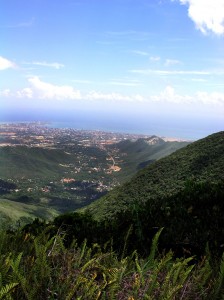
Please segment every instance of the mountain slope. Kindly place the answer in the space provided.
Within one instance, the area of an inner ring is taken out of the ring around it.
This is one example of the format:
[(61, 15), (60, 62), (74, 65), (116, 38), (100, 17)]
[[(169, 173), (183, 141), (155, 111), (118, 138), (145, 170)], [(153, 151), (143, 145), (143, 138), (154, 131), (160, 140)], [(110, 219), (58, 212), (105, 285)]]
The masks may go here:
[(5, 179), (12, 178), (20, 178), (23, 176), (32, 178), (37, 176), (44, 177), (57, 176), (58, 173), (62, 173), (65, 169), (60, 165), (73, 162), (76, 158), (74, 156), (66, 154), (64, 151), (55, 149), (47, 149), (31, 147), (21, 146), (15, 147), (0, 147), (0, 177)]
[(120, 164), (121, 168), (119, 179), (122, 179), (122, 177), (126, 180), (131, 178), (137, 171), (143, 168), (157, 160), (162, 158), (190, 144), (190, 142), (182, 141), (176, 141), (168, 142), (154, 135), (147, 138), (141, 138), (133, 141), (131, 140), (126, 140), (114, 145), (110, 146), (111, 150), (112, 148), (118, 149), (120, 157), (122, 157), (124, 161)]
[(175, 195), (184, 190), (186, 183), (190, 181), (197, 182), (203, 181), (206, 182), (216, 182), (224, 180), (224, 132), (219, 132), (191, 144), (175, 152), (169, 156), (161, 159), (138, 172), (134, 178), (120, 187), (115, 189), (105, 196), (90, 205), (88, 209), (97, 219), (109, 219), (123, 211), (127, 210), (134, 205), (140, 205), (147, 202), (153, 205), (161, 201), (162, 204), (162, 199)]

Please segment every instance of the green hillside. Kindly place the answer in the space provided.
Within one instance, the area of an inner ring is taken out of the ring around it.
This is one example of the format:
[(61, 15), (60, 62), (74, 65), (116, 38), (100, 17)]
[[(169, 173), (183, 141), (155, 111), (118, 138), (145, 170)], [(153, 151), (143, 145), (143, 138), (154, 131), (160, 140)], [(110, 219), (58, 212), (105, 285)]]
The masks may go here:
[(120, 177), (124, 177), (125, 179), (130, 178), (139, 170), (143, 168), (157, 160), (169, 155), (174, 152), (190, 144), (190, 142), (183, 141), (181, 142), (176, 141), (168, 142), (164, 141), (163, 139), (156, 136), (152, 136), (148, 138), (141, 138), (135, 141), (130, 140), (126, 140), (112, 146), (117, 148), (121, 154), (126, 154), (126, 156), (123, 156), (124, 161), (121, 165), (122, 169), (120, 173)]
[(216, 182), (224, 179), (224, 132), (217, 133), (195, 142), (177, 151), (170, 155), (155, 162), (144, 169), (138, 172), (134, 178), (120, 187), (115, 189), (105, 196), (90, 205), (89, 210), (93, 213), (96, 218), (109, 218), (121, 212), (126, 210), (132, 205), (149, 202), (155, 202), (164, 198), (177, 194), (185, 188), (186, 182), (192, 181), (195, 182), (205, 181), (212, 182)]
[(77, 158), (73, 155), (70, 155), (61, 150), (55, 149), (47, 149), (31, 147), (21, 146), (14, 147), (0, 147), (0, 177), (5, 179), (26, 177), (30, 178), (41, 177), (50, 177), (55, 176), (57, 177), (60, 172), (62, 174), (65, 169), (62, 165), (74, 162)]

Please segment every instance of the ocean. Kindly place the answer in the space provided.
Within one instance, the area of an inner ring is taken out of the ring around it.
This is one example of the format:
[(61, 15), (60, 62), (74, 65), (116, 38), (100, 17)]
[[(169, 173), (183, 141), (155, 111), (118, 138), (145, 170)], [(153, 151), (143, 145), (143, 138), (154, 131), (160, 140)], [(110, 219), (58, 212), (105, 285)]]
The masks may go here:
[(39, 119), (33, 118), (26, 119), (16, 118), (12, 118), (5, 120), (1, 123), (20, 122), (46, 122), (47, 126), (55, 128), (70, 128), (84, 130), (97, 130), (110, 132), (127, 133), (139, 134), (152, 135), (156, 135), (162, 137), (170, 137), (188, 140), (196, 140), (207, 136), (215, 132), (220, 131), (220, 129), (212, 128), (208, 126), (203, 126), (200, 124), (194, 124), (183, 122), (175, 123), (167, 122), (164, 120), (142, 119), (142, 120), (132, 117), (134, 118), (99, 118), (92, 116), (84, 116), (80, 115), (73, 120), (71, 119), (67, 120), (63, 118), (58, 118), (59, 120), (55, 118), (37, 118)]
[(194, 141), (207, 136), (210, 134), (215, 133), (213, 131), (208, 129), (188, 128), (181, 127), (179, 126), (175, 127), (164, 125), (159, 125), (151, 123), (147, 124), (136, 124), (129, 122), (103, 122), (102, 120), (97, 122), (87, 120), (79, 121), (81, 120), (73, 122), (71, 121), (59, 121), (61, 122), (53, 121), (47, 121), (46, 125), (53, 128), (70, 128), (80, 130), (97, 130), (109, 132), (126, 133), (134, 134), (155, 135), (162, 137), (169, 137), (181, 139)]

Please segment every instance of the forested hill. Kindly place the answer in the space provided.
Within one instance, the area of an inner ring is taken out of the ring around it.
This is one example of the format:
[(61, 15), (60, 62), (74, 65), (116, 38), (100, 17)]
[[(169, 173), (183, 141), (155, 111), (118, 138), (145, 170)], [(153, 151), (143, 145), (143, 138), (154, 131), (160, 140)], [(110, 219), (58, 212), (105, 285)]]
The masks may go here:
[[(143, 168), (157, 160), (162, 158), (184, 147), (191, 143), (188, 141), (167, 141), (162, 138), (152, 135), (151, 137), (145, 138), (140, 138), (134, 141), (129, 139), (120, 142), (120, 143), (110, 146), (111, 149), (115, 148), (119, 150), (121, 156), (123, 156), (124, 160), (120, 174), (125, 178), (125, 180), (129, 179), (139, 170)], [(126, 156), (124, 157), (124, 153)]]
[(42, 177), (40, 178), (50, 177), (54, 178), (60, 176), (57, 174), (63, 174), (64, 169), (63, 164), (69, 164), (75, 160), (75, 155), (68, 155), (63, 151), (59, 149), (46, 149), (42, 148), (21, 146), (11, 147), (0, 147), (0, 176), (5, 179), (26, 177), (29, 178)]
[(137, 173), (131, 180), (120, 187), (115, 189), (100, 199), (90, 205), (87, 209), (98, 219), (109, 219), (117, 214), (127, 210), (134, 205), (140, 205), (147, 202), (152, 206), (163, 199), (176, 195), (185, 189), (186, 185), (190, 182), (199, 182), (216, 183), (224, 180), (224, 132), (218, 132), (195, 142), (179, 150), (167, 157), (160, 159)]

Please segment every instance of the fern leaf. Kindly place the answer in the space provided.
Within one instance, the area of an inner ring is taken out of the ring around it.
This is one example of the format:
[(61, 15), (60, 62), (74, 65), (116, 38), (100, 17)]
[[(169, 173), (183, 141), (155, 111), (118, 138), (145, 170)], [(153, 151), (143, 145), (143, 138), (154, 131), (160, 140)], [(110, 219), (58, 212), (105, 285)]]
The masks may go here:
[(220, 299), (224, 292), (224, 253), (223, 253), (220, 264), (220, 268), (218, 277), (215, 284), (213, 295), (213, 299)]
[(6, 295), (10, 295), (8, 294), (19, 284), (17, 283), (12, 283), (8, 284), (0, 289), (0, 299), (3, 299)]
[(160, 236), (163, 229), (162, 227), (155, 235), (152, 241), (152, 243), (149, 256), (146, 264), (144, 267), (145, 268), (147, 268), (148, 265), (153, 265), (155, 261), (155, 255), (158, 248), (158, 241)]

